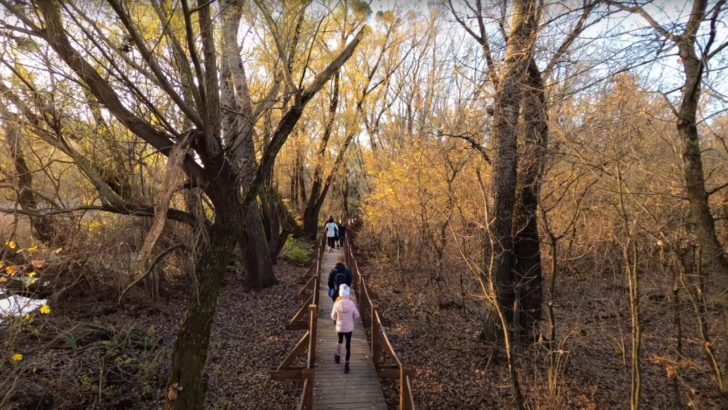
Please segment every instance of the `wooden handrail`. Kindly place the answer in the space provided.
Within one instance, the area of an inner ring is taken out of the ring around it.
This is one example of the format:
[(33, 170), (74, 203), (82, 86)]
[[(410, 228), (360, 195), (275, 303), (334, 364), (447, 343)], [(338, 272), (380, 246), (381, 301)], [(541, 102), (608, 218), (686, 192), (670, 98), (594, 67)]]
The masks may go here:
[[(273, 379), (303, 380), (303, 390), (297, 406), (298, 410), (309, 410), (313, 408), (313, 399), (316, 353), (317, 327), (317, 309), (319, 301), (320, 275), (320, 270), (326, 238), (322, 236), (322, 241), (318, 244), (316, 252), (316, 259), (307, 270), (304, 277), (310, 276), (303, 287), (299, 292), (299, 297), (304, 297), (306, 303), (295, 313), (293, 318), (286, 325), (286, 329), (307, 329), (307, 331), (277, 369), (270, 372)], [(304, 350), (307, 350), (306, 367), (292, 367), (291, 365)], [(308, 327), (301, 321), (306, 311), (308, 311)], [(310, 291), (311, 295), (303, 296)]]
[(378, 326), (381, 337), (387, 352), (392, 359), (396, 362), (398, 367), (402, 368), (402, 364), (397, 355), (386, 333), (384, 328), (381, 323), (382, 323), (378, 310), (373, 313), (376, 317), (376, 322)]
[[(382, 319), (377, 306), (372, 300), (366, 281), (359, 268), (350, 243), (350, 234), (345, 238), (345, 255), (347, 263), (356, 278), (356, 293), (363, 322), (370, 325), (372, 357), (377, 372), (380, 377), (400, 378), (399, 393), (399, 410), (415, 410), (411, 382), (411, 371), (406, 370), (396, 353), (385, 331)], [(396, 367), (383, 367), (380, 362), (380, 349), (396, 363)], [(364, 317), (369, 316), (368, 321)]]

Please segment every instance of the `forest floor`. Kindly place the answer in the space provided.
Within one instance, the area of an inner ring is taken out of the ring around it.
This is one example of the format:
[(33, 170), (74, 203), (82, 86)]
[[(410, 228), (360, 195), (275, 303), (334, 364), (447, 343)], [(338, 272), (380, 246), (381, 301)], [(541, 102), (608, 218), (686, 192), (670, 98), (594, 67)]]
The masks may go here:
[[(159, 408), (164, 396), (170, 356), (178, 322), (191, 287), (182, 283), (166, 284), (160, 303), (151, 303), (139, 293), (131, 293), (124, 303), (117, 305), (112, 294), (91, 291), (65, 296), (49, 316), (36, 316), (32, 322), (17, 319), (0, 330), (0, 339), (24, 355), (23, 360), (0, 368), (0, 409), (138, 409)], [(418, 409), (458, 409), (512, 408), (511, 391), (504, 354), (497, 339), (498, 331), (476, 290), (460, 294), (455, 276), (434, 283), (423, 273), (392, 274), (391, 262), (372, 260), (360, 267), (367, 275), (384, 317), (392, 323), (387, 332), (403, 363), (414, 370), (413, 388)], [(630, 375), (630, 320), (626, 289), (620, 276), (573, 276), (563, 276), (555, 304), (559, 350), (556, 394), (550, 400), (546, 372), (548, 356), (543, 342), (517, 348), (519, 378), (527, 408), (621, 409), (629, 407)], [(214, 409), (285, 409), (294, 407), (301, 388), (299, 383), (271, 381), (268, 371), (276, 367), (304, 332), (284, 330), (284, 324), (300, 305), (296, 296), (304, 269), (280, 261), (275, 270), (280, 284), (261, 291), (243, 292), (238, 274), (230, 273), (219, 302), (207, 364), (208, 407)], [(690, 408), (707, 409), (719, 408), (715, 385), (699, 340), (691, 307), (682, 295), (683, 356), (677, 373), (671, 290), (664, 279), (646, 274), (641, 279), (642, 301), (642, 409)], [(726, 361), (726, 335), (712, 335), (722, 364)], [(396, 383), (385, 381), (385, 391), (391, 408), (397, 408)], [(719, 310), (708, 310), (712, 321), (722, 320)], [(681, 406), (676, 405), (674, 386), (678, 387)]]
[[(391, 321), (391, 327), (386, 330), (404, 364), (415, 371), (413, 385), (416, 407), (423, 409), (459, 408), (464, 409), (513, 408), (512, 395), (505, 355), (494, 336), (500, 332), (487, 317), (483, 300), (475, 290), (465, 296), (464, 309), (459, 295), (453, 301), (435, 290), (441, 288), (459, 294), (460, 286), (443, 279), (438, 285), (422, 273), (395, 275), (390, 262), (370, 260), (368, 266), (361, 264), (362, 272), (367, 273), (384, 317)], [(518, 375), (526, 406), (532, 409), (629, 409), (631, 360), (630, 319), (627, 292), (620, 277), (567, 277), (555, 302), (558, 348), (558, 366), (556, 394), (549, 396), (547, 373), (548, 355), (544, 340), (517, 348)], [(676, 337), (670, 288), (660, 284), (664, 279), (647, 275), (641, 279), (642, 294), (641, 409), (670, 409), (681, 408), (720, 409), (715, 383), (699, 338), (693, 311), (684, 294), (681, 315), (683, 332), (681, 365), (676, 373)], [(726, 335), (713, 335), (720, 362), (725, 364), (728, 346), (725, 342)], [(397, 383), (385, 381), (387, 398), (391, 408), (397, 408)], [(715, 308), (709, 314), (713, 323), (722, 317)], [(675, 398), (676, 386), (680, 394), (679, 405)], [(546, 332), (547, 324), (541, 321), (541, 328)]]
[[(24, 355), (23, 359), (10, 366), (0, 367), (0, 409), (142, 409), (159, 408), (163, 402), (171, 353), (181, 312), (186, 304), (190, 286), (178, 283), (165, 285), (161, 300), (155, 304), (133, 291), (121, 305), (116, 305), (114, 295), (90, 291), (64, 296), (62, 304), (55, 305), (52, 315), (35, 317), (31, 323), (18, 319), (5, 328), (0, 328), (0, 339)], [(293, 407), (302, 388), (297, 383), (272, 381), (268, 372), (276, 367), (304, 332), (284, 330), (285, 323), (300, 305), (296, 295), (301, 285), (299, 280), (305, 269), (281, 261), (275, 268), (279, 284), (261, 291), (243, 292), (240, 276), (230, 273), (221, 296), (213, 330), (206, 372), (208, 388), (207, 403), (211, 409), (284, 409)]]

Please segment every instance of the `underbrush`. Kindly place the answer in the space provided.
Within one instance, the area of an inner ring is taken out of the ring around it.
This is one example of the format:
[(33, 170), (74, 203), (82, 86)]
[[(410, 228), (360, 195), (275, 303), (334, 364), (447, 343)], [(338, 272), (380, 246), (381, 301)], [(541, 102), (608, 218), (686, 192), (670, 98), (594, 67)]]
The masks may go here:
[[(507, 364), (498, 327), (493, 320), (486, 301), (472, 276), (465, 276), (465, 286), (461, 292), (459, 266), (451, 264), (439, 278), (424, 266), (417, 271), (395, 272), (390, 268), (394, 262), (384, 257), (370, 257), (366, 266), (360, 262), (362, 272), (369, 275), (369, 283), (377, 295), (377, 304), (391, 324), (386, 330), (403, 364), (414, 371), (413, 386), (416, 407), (426, 409), (456, 408), (469, 409), (513, 407)], [(535, 409), (598, 408), (620, 409), (629, 407), (630, 371), (630, 320), (627, 287), (620, 276), (586, 274), (559, 277), (559, 291), (554, 302), (556, 322), (556, 343), (551, 348), (547, 342), (549, 326), (544, 317), (533, 343), (516, 344), (515, 351), (517, 371), (526, 407)], [(646, 408), (677, 408), (674, 391), (678, 387), (681, 405), (690, 408), (712, 409), (720, 406), (710, 368), (707, 364), (691, 306), (683, 300), (679, 312), (683, 325), (681, 358), (676, 362), (676, 333), (673, 323), (672, 289), (658, 272), (645, 271), (641, 278), (642, 349), (641, 354), (642, 382), (641, 404)], [(710, 329), (715, 329), (716, 347), (724, 354), (719, 322), (722, 318), (720, 309), (709, 309)], [(397, 383), (384, 381), (388, 387), (385, 391), (391, 408), (398, 404)], [(555, 371), (549, 373), (550, 364)]]
[(114, 409), (147, 408), (162, 397), (170, 354), (175, 325), (165, 326), (165, 322), (174, 323), (173, 318), (165, 315), (165, 321), (151, 315), (151, 311), (142, 312), (129, 306), (117, 309), (107, 306), (106, 311), (110, 313), (90, 320), (82, 317), (59, 316), (39, 318), (21, 328), (15, 327), (14, 342), (16, 351), (22, 351), (23, 358), (14, 362), (12, 368), (5, 368), (0, 374), (0, 378), (5, 382), (0, 386), (1, 407), (11, 409), (59, 409), (104, 408)]
[[(155, 302), (141, 291), (131, 292), (120, 305), (108, 294), (94, 293), (82, 279), (58, 301), (50, 315), (33, 314), (27, 318), (14, 318), (0, 329), (0, 339), (3, 351), (11, 351), (23, 356), (14, 358), (9, 354), (0, 354), (0, 408), (12, 410), (29, 409), (142, 409), (159, 408), (164, 401), (167, 377), (179, 320), (191, 290), (191, 284), (185, 281), (166, 283), (160, 298)], [(254, 292), (244, 292), (238, 276), (230, 272), (220, 298), (212, 334), (206, 371), (208, 383), (208, 405), (212, 408), (228, 408), (244, 409), (269, 408), (284, 409), (294, 407), (301, 388), (295, 383), (271, 382), (267, 372), (276, 367), (300, 337), (299, 333), (285, 330), (285, 323), (300, 303), (296, 297), (303, 268), (283, 262), (275, 267), (279, 285)], [(95, 274), (89, 270), (76, 273), (83, 277)]]
[(294, 235), (289, 235), (280, 254), (281, 258), (289, 262), (299, 266), (304, 266), (310, 263), (314, 250), (314, 246), (311, 242), (304, 239), (292, 237)]

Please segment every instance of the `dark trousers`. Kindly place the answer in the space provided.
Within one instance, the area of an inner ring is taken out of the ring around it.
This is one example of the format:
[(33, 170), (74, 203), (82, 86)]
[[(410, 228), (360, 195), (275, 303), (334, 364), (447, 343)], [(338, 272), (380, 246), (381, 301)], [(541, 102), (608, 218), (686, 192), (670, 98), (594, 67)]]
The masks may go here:
[(351, 342), (352, 332), (343, 333), (341, 332), (337, 332), (338, 338), (338, 343), (340, 344), (343, 342), (344, 336), (346, 340), (346, 352), (345, 361), (348, 362), (350, 358)]
[(328, 243), (328, 245), (330, 248), (334, 248), (336, 239), (336, 237), (327, 237)]

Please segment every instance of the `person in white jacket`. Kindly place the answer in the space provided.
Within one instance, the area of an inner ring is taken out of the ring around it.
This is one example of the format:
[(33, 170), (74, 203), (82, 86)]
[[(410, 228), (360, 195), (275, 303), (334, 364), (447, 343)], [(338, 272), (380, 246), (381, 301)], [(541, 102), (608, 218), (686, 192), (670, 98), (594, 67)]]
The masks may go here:
[(349, 365), (352, 333), (354, 328), (354, 321), (360, 317), (359, 312), (355, 304), (350, 297), (350, 288), (345, 284), (341, 284), (339, 290), (339, 297), (334, 304), (331, 315), (332, 320), (336, 322), (336, 330), (338, 338), (338, 342), (336, 352), (334, 356), (335, 363), (340, 363), (342, 344), (345, 337), (346, 343), (346, 351), (344, 372), (348, 374), (350, 369)]
[(338, 236), (338, 227), (333, 218), (333, 216), (330, 216), (325, 226), (325, 230), (327, 238), (330, 253), (333, 252), (336, 240)]

